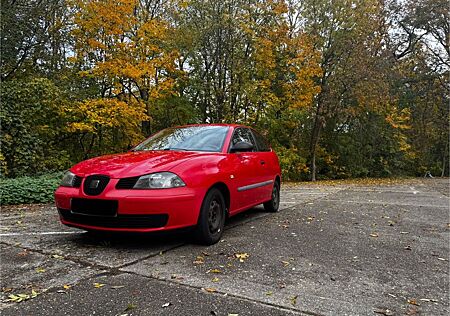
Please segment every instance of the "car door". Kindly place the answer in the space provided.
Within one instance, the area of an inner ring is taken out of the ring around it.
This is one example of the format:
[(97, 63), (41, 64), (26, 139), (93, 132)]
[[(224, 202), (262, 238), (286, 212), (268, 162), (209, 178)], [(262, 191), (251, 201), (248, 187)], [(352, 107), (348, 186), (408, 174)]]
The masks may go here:
[(262, 135), (256, 131), (252, 129), (251, 131), (255, 140), (257, 147), (257, 158), (259, 162), (260, 182), (262, 184), (259, 193), (260, 202), (264, 202), (271, 199), (271, 197), (273, 182), (276, 176), (277, 162), (274, 158), (274, 154), (269, 145)]
[(245, 152), (229, 153), (235, 171), (233, 175), (233, 188), (235, 196), (234, 205), (232, 209), (238, 211), (254, 205), (257, 203), (260, 197), (258, 187), (254, 186), (261, 181), (261, 171), (259, 163), (257, 149), (255, 141), (251, 132), (248, 128), (239, 127), (234, 130), (234, 132), (230, 142), (230, 148), (240, 142), (244, 141), (252, 144), (254, 147), (253, 151)]

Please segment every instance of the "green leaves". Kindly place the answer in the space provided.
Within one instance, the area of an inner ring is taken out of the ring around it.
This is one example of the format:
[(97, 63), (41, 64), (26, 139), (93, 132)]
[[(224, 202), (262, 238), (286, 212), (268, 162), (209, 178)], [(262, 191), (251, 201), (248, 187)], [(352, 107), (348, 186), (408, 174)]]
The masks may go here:
[(2, 205), (17, 204), (42, 203), (48, 203), (53, 202), (53, 193), (59, 184), (62, 177), (62, 173), (53, 173), (37, 177), (23, 177), (12, 179), (6, 179), (0, 178), (0, 186), (2, 189)]

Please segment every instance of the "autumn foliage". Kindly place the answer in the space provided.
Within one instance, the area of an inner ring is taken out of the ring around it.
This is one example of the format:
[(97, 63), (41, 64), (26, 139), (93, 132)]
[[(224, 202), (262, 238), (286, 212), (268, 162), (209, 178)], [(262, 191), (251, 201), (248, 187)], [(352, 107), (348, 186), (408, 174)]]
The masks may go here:
[(428, 171), (437, 176), (448, 175), (449, 149), (449, 106), (448, 80), (449, 68), (448, 7), (443, 0), (396, 1), (358, 0), (301, 0), (233, 0), (211, 1), (189, 0), (31, 0), (33, 1), (2, 1), (1, 112), (2, 126), (0, 164), (2, 176), (11, 177), (62, 170), (77, 161), (101, 154), (124, 151), (147, 136), (165, 127), (190, 123), (236, 122), (253, 126), (263, 132), (279, 155), (285, 179), (327, 179), (357, 177), (381, 177), (403, 175), (422, 175)]

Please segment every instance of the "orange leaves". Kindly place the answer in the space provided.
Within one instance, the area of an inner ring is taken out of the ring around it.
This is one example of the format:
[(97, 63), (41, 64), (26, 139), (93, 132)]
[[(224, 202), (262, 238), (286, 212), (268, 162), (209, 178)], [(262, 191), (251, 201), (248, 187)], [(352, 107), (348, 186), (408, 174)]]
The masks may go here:
[[(154, 101), (161, 97), (163, 93), (171, 92), (175, 86), (174, 80), (170, 79), (170, 73), (176, 71), (175, 59), (178, 55), (176, 51), (166, 49), (170, 34), (169, 26), (166, 22), (156, 18), (143, 19), (138, 14), (140, 4), (135, 0), (111, 0), (95, 1), (75, 0), (78, 11), (75, 17), (75, 27), (73, 34), (76, 41), (76, 59), (85, 64), (87, 69), (80, 74), (99, 80), (103, 84), (115, 87), (109, 91), (108, 97), (115, 97), (120, 94), (130, 95), (135, 90), (134, 97), (139, 98), (144, 102)], [(143, 89), (147, 93), (140, 93)]]
[(320, 92), (320, 86), (315, 83), (315, 78), (321, 76), (322, 70), (319, 65), (320, 55), (313, 47), (311, 38), (305, 34), (301, 34), (289, 39), (288, 45), (292, 58), (288, 60), (287, 65), (288, 69), (292, 74), (293, 80), (289, 81), (285, 84), (286, 94), (286, 101), (291, 108), (299, 108), (311, 105), (314, 97)]

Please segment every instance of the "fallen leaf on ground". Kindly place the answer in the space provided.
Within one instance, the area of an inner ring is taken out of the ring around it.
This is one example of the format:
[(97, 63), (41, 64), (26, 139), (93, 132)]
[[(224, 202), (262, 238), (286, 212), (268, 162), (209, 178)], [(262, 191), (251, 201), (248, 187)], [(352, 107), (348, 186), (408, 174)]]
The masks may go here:
[(69, 285), (63, 285), (63, 288), (66, 289), (66, 290), (71, 288), (71, 286)]
[(205, 292), (206, 291), (210, 293), (213, 293), (218, 291), (214, 288), (205, 288)]
[(290, 262), (288, 261), (280, 261), (282, 262), (284, 266), (286, 266), (290, 265)]
[(138, 306), (133, 303), (129, 303), (127, 306), (127, 308), (123, 311), (126, 312), (130, 311), (136, 308)]
[(37, 271), (35, 272), (42, 273), (46, 272), (46, 269), (39, 267), (35, 269)]
[(195, 264), (204, 264), (204, 257), (201, 256), (197, 256), (195, 261), (192, 262)]
[(270, 291), (266, 292), (267, 297), (268, 296), (270, 296), (274, 293), (271, 291)]
[(34, 290), (33, 291), (32, 289), (31, 294), (23, 294), (25, 293), (13, 294), (9, 295), (7, 301), (18, 303), (22, 302), (23, 301), (34, 298), (40, 294)]
[(64, 257), (60, 255), (56, 254), (53, 254), (51, 257), (55, 259), (64, 259)]
[(290, 300), (291, 304), (295, 306), (297, 302), (298, 295), (291, 297)]
[(407, 302), (412, 305), (420, 306), (419, 302), (418, 304), (417, 301), (414, 299), (408, 299)]
[(206, 272), (207, 273), (222, 273), (222, 271), (218, 269), (211, 269)]
[(104, 286), (105, 286), (105, 284), (99, 283), (93, 283), (94, 287), (96, 288), (100, 288)]
[(215, 277), (212, 279), (212, 282), (218, 282), (219, 280), (219, 278)]
[(249, 257), (249, 254), (247, 253), (236, 253), (235, 256), (238, 260), (239, 259), (240, 262), (245, 262), (243, 261)]

